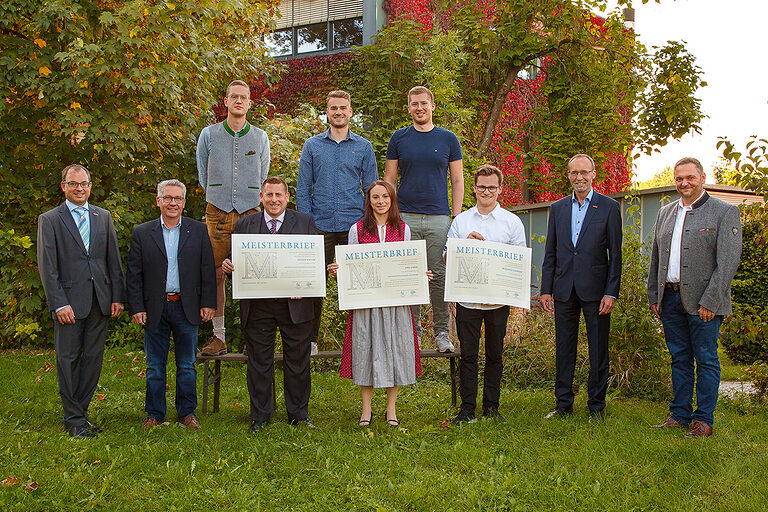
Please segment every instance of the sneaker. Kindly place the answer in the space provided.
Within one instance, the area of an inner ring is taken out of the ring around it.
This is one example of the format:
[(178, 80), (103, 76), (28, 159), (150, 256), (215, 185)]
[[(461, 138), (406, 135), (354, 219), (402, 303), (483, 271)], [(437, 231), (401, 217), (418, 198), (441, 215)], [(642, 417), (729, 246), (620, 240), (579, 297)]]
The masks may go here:
[(225, 342), (219, 338), (215, 336), (211, 336), (201, 351), (202, 355), (209, 356), (216, 356), (223, 355), (227, 353), (227, 348)]
[(311, 342), (311, 356), (314, 356), (318, 354), (318, 346), (317, 342)]
[(468, 412), (460, 411), (456, 417), (451, 420), (451, 424), (456, 426), (465, 423), (474, 423), (477, 421), (474, 415)]
[(451, 341), (447, 332), (442, 332), (436, 335), (435, 341), (437, 348), (438, 352), (454, 352), (455, 350), (454, 346)]

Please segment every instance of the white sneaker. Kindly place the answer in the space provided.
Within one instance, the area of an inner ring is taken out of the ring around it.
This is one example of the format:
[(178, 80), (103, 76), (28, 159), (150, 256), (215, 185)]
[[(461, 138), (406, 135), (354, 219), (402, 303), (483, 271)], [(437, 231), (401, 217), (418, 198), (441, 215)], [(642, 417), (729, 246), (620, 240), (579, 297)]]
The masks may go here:
[(437, 348), (438, 352), (454, 352), (455, 350), (454, 346), (451, 341), (447, 332), (442, 332), (436, 335), (435, 341)]
[(311, 342), (311, 356), (317, 355), (318, 353), (318, 346), (316, 342)]

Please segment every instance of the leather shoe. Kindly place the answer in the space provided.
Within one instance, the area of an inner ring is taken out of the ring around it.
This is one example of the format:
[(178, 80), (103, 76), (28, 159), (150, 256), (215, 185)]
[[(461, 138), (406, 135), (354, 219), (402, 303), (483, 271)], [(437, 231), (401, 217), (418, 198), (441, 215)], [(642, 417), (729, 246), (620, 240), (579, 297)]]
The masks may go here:
[(456, 417), (451, 420), (451, 425), (457, 426), (466, 423), (473, 423), (477, 421), (474, 414), (464, 411), (460, 411)]
[(699, 420), (694, 420), (691, 424), (691, 430), (684, 437), (693, 439), (703, 437), (708, 437), (712, 436), (713, 431), (713, 427)]
[(497, 409), (488, 409), (483, 412), (483, 419), (492, 419), (500, 422), (504, 422), (505, 418), (501, 415)]
[(656, 425), (652, 425), (651, 428), (656, 428), (660, 429), (669, 428), (688, 428), (690, 425), (681, 423), (676, 420), (670, 415), (663, 423)]
[(298, 420), (293, 419), (289, 420), (289, 424), (295, 426), (302, 426), (308, 429), (317, 430), (320, 428), (316, 426), (307, 418), (304, 419)]
[(587, 420), (591, 423), (599, 422), (603, 422), (605, 418), (604, 411), (602, 410), (590, 410), (589, 413), (589, 420)]
[(162, 424), (160, 421), (153, 417), (149, 416), (147, 416), (142, 422), (142, 428), (146, 430), (148, 430), (154, 427)]
[(262, 431), (266, 427), (268, 422), (264, 421), (252, 421), (252, 422), (249, 428), (249, 433), (252, 434), (256, 434)]
[(102, 433), (103, 429), (92, 423), (90, 420), (86, 419), (84, 425), (87, 429), (94, 433)]
[(184, 426), (193, 430), (199, 430), (201, 427), (199, 420), (195, 414), (189, 414), (180, 420), (179, 423)]
[(68, 430), (70, 436), (77, 439), (94, 439), (98, 437), (97, 435), (90, 430), (84, 426), (71, 426)]
[(567, 410), (556, 407), (551, 411), (544, 416), (544, 419), (550, 419), (570, 416), (572, 413), (572, 411)]
[(226, 343), (222, 340), (215, 336), (211, 336), (208, 340), (206, 344), (201, 351), (202, 355), (211, 356), (217, 356), (226, 354), (227, 350)]

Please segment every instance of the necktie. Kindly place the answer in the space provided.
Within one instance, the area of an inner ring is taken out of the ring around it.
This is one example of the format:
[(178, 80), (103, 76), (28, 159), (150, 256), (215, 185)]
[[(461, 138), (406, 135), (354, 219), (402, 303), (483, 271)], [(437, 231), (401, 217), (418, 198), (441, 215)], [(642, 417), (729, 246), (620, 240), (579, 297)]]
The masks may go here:
[(270, 219), (269, 223), (270, 225), (270, 232), (271, 234), (275, 234), (277, 230), (277, 219)]
[(86, 217), (88, 211), (83, 207), (77, 207), (73, 210), (80, 216), (77, 226), (78, 230), (80, 234), (86, 250), (86, 253), (89, 253), (89, 247), (90, 229), (89, 224)]

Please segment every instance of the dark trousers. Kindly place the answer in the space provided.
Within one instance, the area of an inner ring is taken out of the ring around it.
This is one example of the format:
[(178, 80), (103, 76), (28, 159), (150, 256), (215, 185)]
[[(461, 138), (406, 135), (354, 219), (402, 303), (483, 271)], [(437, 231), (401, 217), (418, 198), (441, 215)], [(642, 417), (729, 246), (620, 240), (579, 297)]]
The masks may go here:
[(74, 324), (61, 324), (55, 317), (53, 321), (58, 384), (63, 410), (63, 422), (65, 427), (82, 426), (86, 421), (89, 404), (96, 389), (101, 372), (108, 316), (103, 316), (94, 291), (92, 305), (88, 316), (82, 319), (76, 319)]
[(475, 411), (478, 382), (478, 362), (479, 342), (483, 321), (485, 325), (485, 370), (483, 390), (483, 412), (496, 411), (499, 406), (500, 388), (503, 366), (502, 359), (503, 345), (509, 312), (509, 307), (505, 306), (490, 310), (469, 309), (457, 304), (456, 309), (456, 327), (461, 349), (460, 372), (461, 411), (473, 415)]
[(303, 420), (308, 418), (308, 405), (311, 391), (310, 368), (310, 339), (312, 320), (296, 324), (292, 323), (287, 299), (265, 299), (251, 301), (244, 332), (248, 352), (247, 373), (247, 383), (250, 399), (250, 417), (252, 421), (263, 422), (269, 421), (273, 413), (274, 407), (272, 400), (272, 382), (274, 371), (274, 350), (277, 328), (279, 327), (283, 344), (284, 370), (284, 392), (286, 408), (289, 420)]
[(555, 301), (556, 365), (556, 373), (555, 394), (558, 408), (568, 411), (572, 411), (574, 399), (573, 383), (577, 352), (579, 321), (582, 311), (584, 316), (588, 340), (588, 347), (590, 367), (588, 379), (588, 409), (596, 412), (604, 409), (609, 367), (609, 355), (608, 346), (610, 326), (610, 315), (598, 315), (600, 301), (580, 301), (574, 289), (567, 301)]
[[(326, 266), (334, 261), (335, 253), (335, 247), (338, 245), (346, 245), (348, 241), (348, 231), (338, 232), (330, 232), (318, 231), (324, 238), (325, 262)], [(321, 320), (323, 301), (323, 297), (317, 297), (313, 299), (314, 319), (312, 326), (311, 342), (318, 342)], [(326, 280), (328, 275), (326, 268)]]

